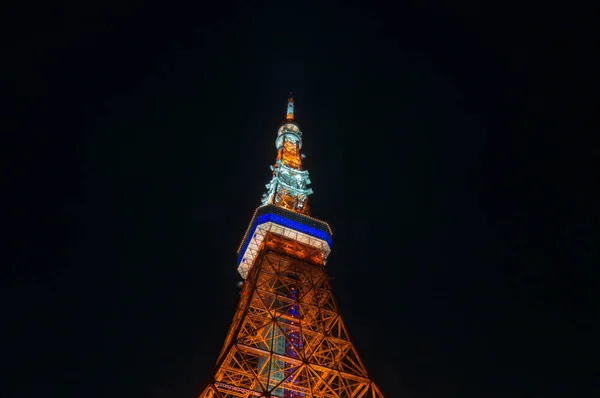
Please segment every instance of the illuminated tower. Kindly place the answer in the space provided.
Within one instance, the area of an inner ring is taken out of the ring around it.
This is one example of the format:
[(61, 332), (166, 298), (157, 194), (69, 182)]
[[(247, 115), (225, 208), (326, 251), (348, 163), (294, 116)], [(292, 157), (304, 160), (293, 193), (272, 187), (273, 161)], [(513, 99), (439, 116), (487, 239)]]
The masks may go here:
[(330, 252), (332, 232), (328, 224), (311, 217), (307, 198), (312, 192), (307, 171), (302, 169), (302, 134), (294, 117), (294, 101), (290, 94), (286, 117), (278, 131), (276, 140), (277, 156), (275, 164), (271, 167), (273, 175), (261, 204), (255, 211), (238, 251), (238, 270), (245, 281), (242, 286), (240, 300), (210, 382), (199, 398), (267, 397), (293, 398), (308, 397), (337, 398), (384, 397), (370, 379), (349, 337), (332, 293), (325, 265)]

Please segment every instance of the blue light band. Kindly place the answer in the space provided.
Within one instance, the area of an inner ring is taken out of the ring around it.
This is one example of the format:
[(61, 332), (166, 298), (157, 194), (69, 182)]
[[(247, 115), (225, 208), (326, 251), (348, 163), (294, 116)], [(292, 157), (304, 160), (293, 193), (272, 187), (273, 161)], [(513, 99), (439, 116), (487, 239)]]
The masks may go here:
[(288, 218), (272, 213), (268, 213), (256, 217), (254, 222), (238, 255), (238, 265), (241, 263), (242, 259), (258, 225), (263, 224), (269, 221), (319, 239), (326, 241), (331, 248), (331, 238), (329, 234), (319, 229), (291, 220)]

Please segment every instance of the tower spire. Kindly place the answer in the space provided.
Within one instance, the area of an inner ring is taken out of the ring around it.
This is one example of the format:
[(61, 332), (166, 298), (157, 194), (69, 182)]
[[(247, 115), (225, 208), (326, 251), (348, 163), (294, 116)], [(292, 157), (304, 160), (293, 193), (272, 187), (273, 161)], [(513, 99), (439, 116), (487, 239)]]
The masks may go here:
[(288, 99), (287, 110), (286, 120), (294, 120), (294, 100), (292, 94), (292, 92), (291, 91)]
[(266, 185), (267, 191), (262, 198), (262, 205), (272, 204), (302, 214), (309, 214), (310, 212), (307, 200), (308, 195), (312, 194), (312, 189), (307, 186), (311, 183), (307, 171), (302, 169), (302, 161), (303, 155), (300, 151), (302, 147), (302, 134), (297, 123), (294, 118), (294, 101), (291, 91), (288, 101), (286, 118), (279, 129), (275, 144), (277, 149), (277, 155), (275, 165), (271, 166), (273, 173), (271, 181)]

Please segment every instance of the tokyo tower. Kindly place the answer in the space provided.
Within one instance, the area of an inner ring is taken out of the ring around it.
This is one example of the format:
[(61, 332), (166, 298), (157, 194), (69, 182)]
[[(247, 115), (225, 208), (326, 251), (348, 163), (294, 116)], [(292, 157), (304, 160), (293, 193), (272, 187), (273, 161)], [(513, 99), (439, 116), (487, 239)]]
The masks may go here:
[(255, 211), (238, 250), (238, 270), (244, 280), (241, 289), (239, 302), (223, 347), (218, 357), (214, 373), (199, 398), (268, 397), (293, 398), (308, 397), (337, 398), (384, 397), (376, 385), (372, 382), (351, 341), (338, 309), (325, 268), (327, 258), (330, 252), (332, 231), (326, 222), (311, 217), (307, 197), (312, 193), (308, 171), (302, 169), (302, 134), (295, 120), (293, 99), (290, 92), (287, 107), (287, 114), (279, 129), (275, 143), (277, 154), (271, 181), (267, 185), (261, 204)]

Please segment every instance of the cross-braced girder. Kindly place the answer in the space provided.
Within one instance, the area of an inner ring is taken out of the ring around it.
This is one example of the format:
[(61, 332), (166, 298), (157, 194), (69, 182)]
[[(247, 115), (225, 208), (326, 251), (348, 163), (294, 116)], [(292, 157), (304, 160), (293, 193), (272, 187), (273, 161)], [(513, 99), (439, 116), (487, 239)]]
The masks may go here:
[[(300, 255), (291, 254), (274, 244), (279, 238), (273, 235), (272, 239), (266, 239), (242, 289), (239, 303), (223, 349), (219, 358), (213, 380), (199, 398), (218, 397), (272, 397), (289, 398), (310, 397), (337, 398), (384, 397), (372, 382), (351, 341), (332, 293), (329, 278), (322, 264)], [(310, 253), (310, 248), (302, 248), (301, 253)]]

